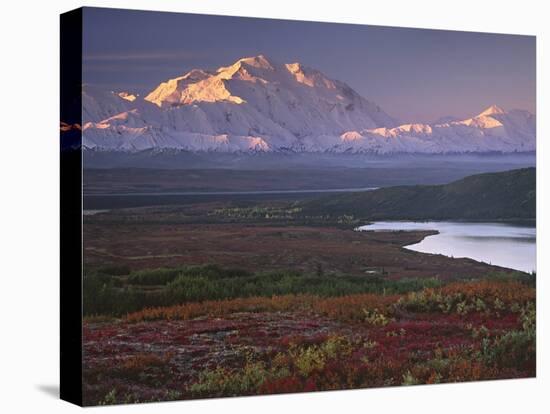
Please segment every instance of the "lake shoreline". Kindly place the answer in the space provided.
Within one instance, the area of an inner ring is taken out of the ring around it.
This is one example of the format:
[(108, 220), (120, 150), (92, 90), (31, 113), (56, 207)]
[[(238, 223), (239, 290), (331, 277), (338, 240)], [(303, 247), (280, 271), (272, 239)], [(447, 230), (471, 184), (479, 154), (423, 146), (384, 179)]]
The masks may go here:
[(510, 269), (526, 273), (536, 272), (536, 227), (526, 225), (525, 220), (521, 223), (508, 221), (485, 222), (452, 220), (454, 221), (380, 221), (357, 227), (355, 231), (381, 233), (385, 232), (396, 233), (425, 230), (434, 232), (424, 237), (421, 241), (403, 246), (403, 248), (420, 253), (442, 255), (452, 258), (468, 258), (483, 263)]

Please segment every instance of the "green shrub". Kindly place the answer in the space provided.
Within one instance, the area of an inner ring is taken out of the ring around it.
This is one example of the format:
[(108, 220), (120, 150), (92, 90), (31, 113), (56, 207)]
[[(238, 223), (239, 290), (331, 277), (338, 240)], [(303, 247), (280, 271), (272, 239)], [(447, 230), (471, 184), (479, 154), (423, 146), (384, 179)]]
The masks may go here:
[(486, 337), (482, 339), (481, 346), (480, 356), (484, 363), (502, 368), (514, 368), (521, 367), (535, 361), (536, 355), (536, 314), (534, 304), (530, 304), (522, 309), (520, 319), (522, 323), (522, 330), (513, 330), (491, 340), (492, 339)]
[(177, 268), (176, 269), (158, 268), (159, 269), (145, 270), (134, 272), (128, 277), (128, 283), (135, 285), (165, 285), (170, 282), (174, 280), (179, 274), (181, 270)]
[(171, 269), (163, 268), (131, 272), (126, 278), (97, 272), (86, 275), (84, 279), (84, 315), (107, 314), (117, 316), (149, 307), (168, 306), (184, 303), (257, 296), (267, 297), (291, 294), (311, 294), (323, 297), (329, 297), (368, 293), (373, 293), (391, 295), (441, 286), (441, 282), (435, 278), (388, 280), (376, 277), (328, 274), (319, 272), (311, 274), (294, 271), (273, 271), (253, 273), (239, 269), (224, 268), (214, 265), (181, 267)]
[(277, 377), (270, 370), (266, 369), (265, 364), (261, 362), (249, 362), (240, 370), (229, 370), (219, 367), (212, 370), (208, 369), (200, 373), (198, 381), (190, 386), (189, 391), (196, 396), (232, 396), (256, 393), (262, 383), (268, 379)]
[(100, 273), (108, 275), (117, 276), (119, 276), (128, 275), (131, 271), (129, 267), (125, 265), (109, 264), (97, 268), (95, 271), (96, 273)]
[(419, 380), (414, 377), (409, 370), (403, 375), (402, 379), (403, 377), (402, 385), (406, 385), (404, 386), (411, 385), (416, 385), (420, 384)]

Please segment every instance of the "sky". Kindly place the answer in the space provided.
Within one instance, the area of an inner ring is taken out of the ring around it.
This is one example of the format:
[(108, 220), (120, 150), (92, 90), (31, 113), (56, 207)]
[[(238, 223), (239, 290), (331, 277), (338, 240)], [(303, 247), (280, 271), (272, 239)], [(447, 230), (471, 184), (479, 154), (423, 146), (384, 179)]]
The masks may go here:
[(378, 104), (389, 114), (405, 122), (430, 122), (444, 116), (469, 117), (494, 104), (506, 109), (525, 109), (535, 113), (536, 79), (535, 36), (527, 36), (478, 33), (295, 21), (90, 8), (84, 10), (83, 49), (83, 68), (84, 82), (112, 90), (146, 94), (161, 82), (181, 75), (194, 68), (211, 69), (229, 65), (240, 58), (261, 54), (278, 63), (298, 62), (319, 70), (329, 77), (345, 82), (364, 97)]

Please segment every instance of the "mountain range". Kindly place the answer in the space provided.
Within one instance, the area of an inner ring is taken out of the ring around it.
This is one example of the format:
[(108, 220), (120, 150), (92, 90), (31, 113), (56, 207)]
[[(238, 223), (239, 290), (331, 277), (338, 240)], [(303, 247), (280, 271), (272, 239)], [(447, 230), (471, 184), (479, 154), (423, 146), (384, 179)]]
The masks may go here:
[(86, 150), (133, 153), (144, 151), (170, 151), (240, 153), (274, 153), (281, 152), (304, 153), (380, 154), (407, 153), (442, 154), (500, 152), (504, 153), (531, 152), (536, 148), (536, 116), (524, 110), (506, 111), (495, 105), (468, 119), (446, 117), (433, 123), (401, 123), (375, 103), (364, 98), (344, 82), (331, 79), (319, 71), (298, 63), (280, 64), (261, 55), (240, 59), (232, 64), (213, 71), (194, 69), (183, 75), (163, 82), (143, 97), (128, 91), (108, 91), (86, 84), (82, 90), (83, 146)]

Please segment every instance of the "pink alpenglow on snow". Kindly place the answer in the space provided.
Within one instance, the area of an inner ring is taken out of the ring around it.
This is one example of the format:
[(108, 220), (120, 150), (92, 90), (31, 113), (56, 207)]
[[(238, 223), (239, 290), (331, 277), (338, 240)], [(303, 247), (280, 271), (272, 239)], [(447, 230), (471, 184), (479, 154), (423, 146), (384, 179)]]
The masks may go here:
[(83, 93), (84, 134), (83, 142), (86, 149), (134, 152), (153, 149), (168, 149), (189, 151), (246, 152), (279, 152), (277, 151), (387, 154), (392, 153), (424, 153), (428, 154), (501, 152), (506, 153), (534, 151), (536, 141), (535, 116), (527, 111), (517, 110), (506, 111), (496, 105), (491, 106), (476, 116), (461, 120), (450, 117), (434, 124), (416, 123), (402, 124), (373, 102), (365, 99), (344, 82), (328, 78), (321, 72), (298, 63), (280, 64), (262, 55), (240, 59), (231, 65), (221, 67), (214, 71), (194, 69), (183, 75), (161, 83), (143, 98), (130, 92), (105, 92), (96, 87), (84, 86)]

